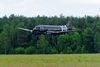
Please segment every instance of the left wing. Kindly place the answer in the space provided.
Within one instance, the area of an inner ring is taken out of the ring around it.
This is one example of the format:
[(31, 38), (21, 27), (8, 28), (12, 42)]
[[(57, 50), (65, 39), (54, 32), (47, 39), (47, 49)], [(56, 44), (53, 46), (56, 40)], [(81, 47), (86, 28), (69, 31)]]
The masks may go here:
[(17, 29), (23, 30), (28, 32), (32, 32), (33, 30), (23, 28), (19, 28)]

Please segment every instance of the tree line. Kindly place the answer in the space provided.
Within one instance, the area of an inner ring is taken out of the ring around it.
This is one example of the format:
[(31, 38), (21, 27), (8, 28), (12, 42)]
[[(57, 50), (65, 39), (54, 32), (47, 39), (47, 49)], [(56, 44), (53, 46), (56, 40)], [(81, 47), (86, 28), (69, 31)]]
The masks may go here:
[(65, 25), (67, 23), (68, 17), (66, 17), (62, 15), (60, 15), (60, 17), (55, 16), (51, 17), (43, 16), (32, 17), (18, 16), (12, 14), (12, 15), (8, 16), (10, 17), (5, 16), (0, 18), (0, 54), (62, 54), (85, 53), (99, 53), (100, 51), (100, 17), (98, 16), (93, 16), (95, 17), (90, 16), (78, 17), (71, 17), (72, 21), (72, 27), (78, 29), (80, 29), (80, 31), (70, 32), (64, 34), (58, 35), (48, 35), (46, 34), (36, 35), (29, 32), (26, 32), (18, 29), (18, 27), (28, 28), (29, 29), (33, 29), (34, 26), (42, 24), (42, 25), (46, 24), (55, 25)]

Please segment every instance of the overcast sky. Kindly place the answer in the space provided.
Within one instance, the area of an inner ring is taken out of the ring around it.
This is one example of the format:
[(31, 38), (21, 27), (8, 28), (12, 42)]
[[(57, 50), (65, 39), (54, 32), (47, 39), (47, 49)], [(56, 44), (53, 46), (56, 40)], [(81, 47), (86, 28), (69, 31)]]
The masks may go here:
[(9, 16), (10, 14), (21, 15), (22, 15), (30, 17), (39, 15), (43, 16), (41, 15), (52, 16), (56, 16), (54, 15), (60, 16), (58, 15), (63, 14), (65, 16), (82, 16), (87, 15), (94, 16), (99, 15), (100, 17), (100, 0), (0, 0), (0, 17), (4, 16), (5, 15)]

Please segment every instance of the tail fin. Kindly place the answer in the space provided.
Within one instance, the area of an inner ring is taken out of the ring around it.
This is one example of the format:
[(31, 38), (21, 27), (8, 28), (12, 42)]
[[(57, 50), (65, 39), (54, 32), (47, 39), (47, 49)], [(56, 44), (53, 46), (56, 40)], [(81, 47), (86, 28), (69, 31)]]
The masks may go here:
[(67, 27), (71, 27), (71, 23), (72, 19), (71, 17), (67, 17), (67, 21), (68, 21), (66, 25)]
[(30, 32), (34, 31), (33, 30), (22, 28), (18, 28), (18, 29)]

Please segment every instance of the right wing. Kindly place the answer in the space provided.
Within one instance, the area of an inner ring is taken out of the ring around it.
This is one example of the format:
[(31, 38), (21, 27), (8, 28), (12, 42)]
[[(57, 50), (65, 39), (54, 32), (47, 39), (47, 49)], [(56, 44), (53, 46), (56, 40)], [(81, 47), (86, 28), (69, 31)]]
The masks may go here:
[(60, 34), (67, 33), (69, 31), (64, 32), (66, 31), (47, 31), (47, 34)]

